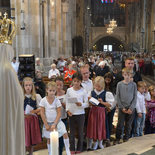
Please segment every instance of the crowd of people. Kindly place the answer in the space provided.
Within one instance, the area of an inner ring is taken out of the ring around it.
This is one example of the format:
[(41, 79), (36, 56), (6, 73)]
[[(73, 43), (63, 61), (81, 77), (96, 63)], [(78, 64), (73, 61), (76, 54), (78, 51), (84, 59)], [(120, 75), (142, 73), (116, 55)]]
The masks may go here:
[[(138, 55), (133, 55), (132, 53), (128, 53), (122, 56), (122, 61), (125, 60), (122, 64), (122, 69), (115, 65), (113, 55), (100, 53), (90, 54), (83, 54), (83, 57), (72, 57), (65, 59), (62, 57), (57, 60), (53, 60), (48, 76), (49, 80), (46, 87), (41, 75), (44, 71), (43, 66), (40, 62), (36, 65), (36, 77), (34, 80), (29, 77), (24, 78), (22, 85), (25, 97), (24, 103), (25, 125), (25, 139), (27, 151), (32, 155), (33, 153), (33, 146), (41, 142), (42, 138), (46, 138), (49, 155), (51, 151), (50, 146), (50, 131), (57, 130), (59, 134), (59, 154), (61, 155), (65, 145), (66, 155), (81, 153), (85, 149), (89, 151), (98, 149), (102, 149), (106, 146), (112, 145), (111, 139), (111, 135), (113, 127), (113, 121), (114, 113), (118, 110), (118, 122), (115, 133), (115, 140), (113, 141), (113, 145), (121, 143), (122, 138), (124, 143), (134, 136), (141, 136), (144, 134), (148, 134), (155, 133), (155, 85), (152, 85), (148, 87), (142, 79), (141, 75), (144, 70), (141, 72), (140, 64), (141, 60)], [(153, 67), (154, 59), (154, 55), (149, 62)], [(148, 68), (147, 64), (145, 64), (145, 68)]]

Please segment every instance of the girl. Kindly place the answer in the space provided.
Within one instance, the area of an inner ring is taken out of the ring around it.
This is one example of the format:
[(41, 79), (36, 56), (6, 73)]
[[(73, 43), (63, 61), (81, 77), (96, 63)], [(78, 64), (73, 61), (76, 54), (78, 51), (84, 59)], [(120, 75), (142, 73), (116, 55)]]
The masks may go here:
[(116, 102), (114, 102), (114, 93), (113, 81), (113, 77), (112, 73), (108, 72), (109, 73), (106, 73), (104, 77), (105, 81), (105, 88), (106, 92), (111, 92), (112, 94), (110, 95), (113, 95), (112, 98), (112, 102), (109, 101), (109, 102), (111, 105), (111, 107), (109, 108), (107, 108), (107, 116), (106, 114), (107, 118), (106, 116), (107, 120), (107, 131), (108, 131), (106, 135), (107, 135), (107, 141), (106, 145), (108, 146), (112, 145), (110, 143), (110, 138), (112, 127), (113, 119), (116, 108)]
[(111, 107), (111, 104), (107, 103), (110, 101), (110, 102), (114, 101), (114, 98), (111, 92), (107, 92), (103, 89), (105, 89), (105, 85), (104, 78), (100, 76), (99, 76), (95, 78), (94, 83), (94, 89), (91, 93), (91, 96), (99, 101), (99, 104), (97, 105), (92, 105), (92, 106), (89, 113), (88, 121), (87, 132), (87, 136), (89, 139), (88, 148), (91, 149), (92, 149), (92, 144), (94, 139), (95, 142), (94, 143), (93, 150), (95, 150), (98, 148), (98, 144), (101, 149), (105, 147), (103, 146), (102, 142), (105, 138), (106, 140), (106, 131), (108, 132), (106, 129), (106, 107), (109, 108)]
[[(66, 110), (65, 97), (65, 91), (63, 89), (63, 78), (59, 76), (59, 77), (56, 78), (56, 83), (57, 87), (56, 96), (60, 101), (62, 105), (61, 112), (61, 118), (63, 122), (65, 125), (66, 127), (67, 125), (67, 114), (65, 108)], [(63, 137), (60, 137), (59, 140), (59, 155), (62, 155), (62, 153), (64, 145), (63, 141)]]
[(147, 101), (146, 108), (147, 106), (147, 111), (145, 125), (145, 134), (151, 134), (155, 133), (155, 85), (154, 87), (153, 85), (149, 87), (149, 91), (151, 96), (151, 101)]
[(39, 124), (39, 120), (37, 115), (40, 113), (40, 109), (37, 109), (38, 106), (41, 99), (41, 97), (40, 95), (35, 93), (35, 89), (34, 87), (33, 80), (29, 77), (25, 77), (27, 78), (24, 78), (22, 86), (23, 86), (24, 94), (25, 95), (24, 104), (25, 122), (25, 143), (26, 147), (29, 152), (29, 155), (32, 155), (33, 153), (33, 145), (37, 144), (41, 142), (41, 134)]
[[(73, 87), (67, 89), (66, 98), (66, 110), (69, 116), (70, 134), (70, 141), (71, 147), (70, 147), (72, 155), (73, 154), (82, 152), (83, 148), (83, 134), (85, 118), (85, 111), (84, 109), (89, 106), (88, 101), (88, 97), (86, 91), (81, 87), (82, 77), (81, 73), (77, 72), (78, 73), (73, 74), (72, 80), (73, 78), (72, 84), (73, 82)], [(77, 148), (75, 148), (75, 132), (77, 126), (78, 132), (78, 141)]]
[(70, 155), (69, 144), (69, 140), (65, 125), (64, 124), (61, 120), (61, 104), (59, 100), (55, 97), (57, 87), (55, 82), (50, 82), (47, 84), (46, 93), (47, 91), (47, 96), (42, 99), (40, 103), (41, 111), (41, 116), (44, 124), (43, 129), (43, 137), (47, 138), (47, 144), (49, 155), (51, 155), (50, 144), (50, 132), (56, 129), (58, 130), (59, 136), (59, 137), (63, 136), (64, 140), (64, 142), (66, 150), (66, 154), (69, 155)]

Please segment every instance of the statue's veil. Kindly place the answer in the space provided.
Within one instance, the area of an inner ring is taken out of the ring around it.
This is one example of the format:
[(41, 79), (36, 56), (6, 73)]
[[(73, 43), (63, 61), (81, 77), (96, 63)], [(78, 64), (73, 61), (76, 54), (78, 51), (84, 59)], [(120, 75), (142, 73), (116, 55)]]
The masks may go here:
[(23, 92), (18, 80), (16, 73), (11, 65), (11, 61), (13, 57), (14, 53), (14, 51), (11, 45), (0, 43), (0, 155), (25, 155), (25, 142), (24, 121), (24, 105), (23, 107), (24, 101)]

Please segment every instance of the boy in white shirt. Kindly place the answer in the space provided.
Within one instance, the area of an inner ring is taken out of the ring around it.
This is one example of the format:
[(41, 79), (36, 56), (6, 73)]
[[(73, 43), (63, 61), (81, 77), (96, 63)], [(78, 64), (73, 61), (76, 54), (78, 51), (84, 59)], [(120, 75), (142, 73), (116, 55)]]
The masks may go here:
[(135, 136), (141, 136), (143, 135), (143, 131), (145, 122), (145, 116), (146, 112), (145, 101), (145, 95), (144, 97), (145, 89), (145, 82), (141, 81), (137, 83), (137, 90), (138, 88), (137, 94), (137, 98), (136, 109), (137, 113), (136, 124), (136, 132)]

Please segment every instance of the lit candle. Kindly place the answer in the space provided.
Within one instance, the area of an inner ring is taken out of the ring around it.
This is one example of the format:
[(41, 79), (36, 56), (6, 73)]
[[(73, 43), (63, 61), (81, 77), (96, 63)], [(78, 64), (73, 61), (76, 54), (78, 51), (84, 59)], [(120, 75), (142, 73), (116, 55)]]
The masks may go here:
[(51, 150), (50, 148), (51, 152), (51, 155), (58, 155), (58, 146), (59, 148), (58, 139), (58, 132), (54, 130), (54, 132), (53, 130), (50, 134), (50, 144)]

